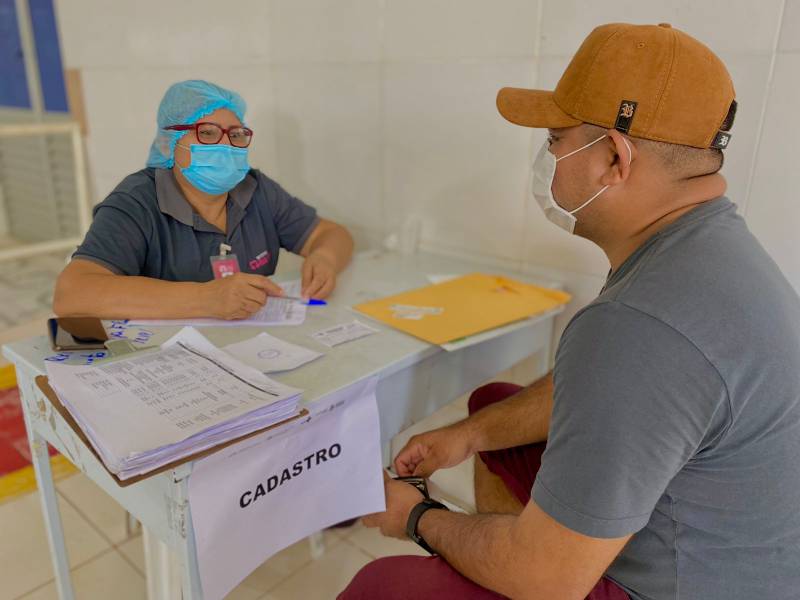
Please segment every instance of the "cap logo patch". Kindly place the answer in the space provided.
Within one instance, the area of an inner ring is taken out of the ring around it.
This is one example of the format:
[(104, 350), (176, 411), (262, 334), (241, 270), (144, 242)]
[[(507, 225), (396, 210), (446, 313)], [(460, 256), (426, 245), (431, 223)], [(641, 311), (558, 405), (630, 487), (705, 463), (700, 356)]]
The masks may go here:
[(727, 148), (729, 144), (731, 138), (731, 134), (727, 132), (723, 131), (718, 131), (710, 146), (712, 148), (723, 150)]
[(627, 100), (623, 100), (620, 105), (616, 122), (614, 128), (626, 134), (629, 132), (633, 118), (634, 118), (636, 109), (638, 104), (636, 101)]

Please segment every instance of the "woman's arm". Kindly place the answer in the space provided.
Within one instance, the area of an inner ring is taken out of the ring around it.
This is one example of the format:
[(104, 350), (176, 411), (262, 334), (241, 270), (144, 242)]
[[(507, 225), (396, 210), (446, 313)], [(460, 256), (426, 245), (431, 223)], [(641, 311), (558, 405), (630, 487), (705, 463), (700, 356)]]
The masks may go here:
[(278, 286), (263, 276), (238, 273), (233, 276), (205, 283), (164, 281), (146, 277), (118, 275), (97, 263), (76, 258), (66, 267), (57, 280), (52, 309), (58, 316), (92, 316), (108, 319), (138, 318), (145, 319), (170, 319), (211, 317), (225, 319), (244, 319), (261, 308), (269, 295), (279, 296), (283, 293)]
[(352, 257), (353, 247), (353, 239), (350, 233), (342, 226), (329, 220), (321, 219), (303, 246), (300, 255), (306, 259), (302, 268), (302, 292), (305, 297), (323, 298), (329, 295), (335, 287), (337, 274), (346, 267)]

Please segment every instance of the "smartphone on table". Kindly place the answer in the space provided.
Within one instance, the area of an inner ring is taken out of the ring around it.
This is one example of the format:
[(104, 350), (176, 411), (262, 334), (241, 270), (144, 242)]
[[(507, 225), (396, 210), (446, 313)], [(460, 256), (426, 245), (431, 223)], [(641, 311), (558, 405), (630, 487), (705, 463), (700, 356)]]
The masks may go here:
[(52, 349), (56, 351), (65, 351), (99, 349), (105, 349), (105, 343), (109, 338), (101, 320), (95, 317), (60, 317), (48, 319), (48, 333)]

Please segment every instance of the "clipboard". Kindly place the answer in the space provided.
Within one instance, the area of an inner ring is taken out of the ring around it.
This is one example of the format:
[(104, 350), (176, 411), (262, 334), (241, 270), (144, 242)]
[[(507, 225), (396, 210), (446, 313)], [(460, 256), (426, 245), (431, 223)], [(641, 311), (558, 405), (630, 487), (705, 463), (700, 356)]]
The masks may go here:
[(171, 470), (185, 463), (203, 458), (234, 444), (279, 427), (303, 417), (309, 414), (307, 409), (302, 409), (297, 415), (266, 427), (206, 449), (178, 459), (146, 473), (123, 480), (109, 470), (82, 430), (69, 412), (63, 405), (55, 392), (49, 384), (48, 377), (41, 375), (35, 378), (36, 385), (53, 407), (69, 426), (80, 440), (91, 452), (115, 482), (121, 487), (126, 487), (155, 475)]

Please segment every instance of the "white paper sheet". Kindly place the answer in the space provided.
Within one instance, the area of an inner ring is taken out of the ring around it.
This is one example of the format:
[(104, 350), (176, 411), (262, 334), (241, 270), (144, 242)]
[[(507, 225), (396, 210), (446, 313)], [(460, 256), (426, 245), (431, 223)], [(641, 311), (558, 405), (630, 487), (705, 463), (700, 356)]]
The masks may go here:
[(223, 349), (245, 364), (253, 367), (264, 373), (268, 373), (292, 370), (297, 368), (322, 356), (324, 354), (285, 341), (265, 333), (260, 334), (247, 340), (225, 346)]
[(440, 307), (435, 307), (411, 305), (395, 304), (390, 306), (391, 309), (395, 318), (399, 318), (413, 320), (420, 320), (428, 316), (436, 316), (444, 313), (444, 308)]
[(48, 379), (62, 402), (79, 424), (109, 469), (123, 479), (151, 470), (176, 459), (280, 421), (296, 414), (301, 391), (272, 380), (257, 370), (241, 363), (212, 344), (196, 330), (186, 327), (157, 350), (94, 366), (74, 366), (47, 362)]
[(343, 343), (361, 338), (380, 331), (356, 320), (349, 323), (340, 324), (317, 332), (311, 335), (313, 339), (326, 346), (333, 347)]
[(352, 385), (317, 402), (311, 419), (268, 432), (222, 450), (197, 463), (189, 480), (189, 492), (203, 594), (206, 600), (219, 600), (272, 555), (315, 532), (347, 519), (386, 510), (381, 463), (379, 420), (375, 396), (376, 377)]
[(442, 283), (456, 279), (462, 276), (461, 275), (451, 274), (430, 274), (426, 276), (428, 280), (431, 284), (437, 284)]
[[(249, 318), (240, 320), (227, 320), (207, 318), (165, 320), (129, 319), (131, 325), (147, 326), (170, 326), (217, 327), (266, 326), (279, 326), (300, 325), (305, 321), (307, 310), (307, 305), (301, 302), (278, 297), (269, 297), (264, 306)], [(301, 285), (300, 279), (280, 284), (286, 296), (293, 297), (300, 297)]]

